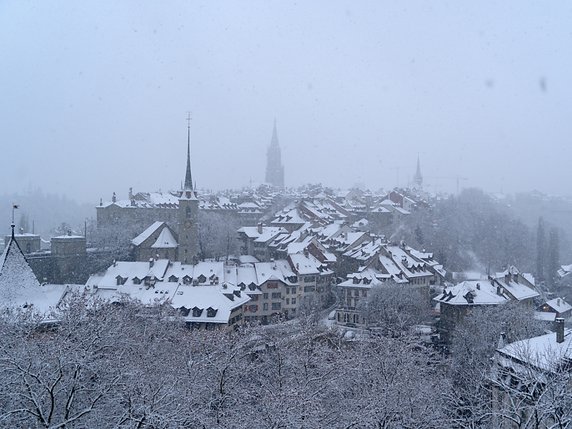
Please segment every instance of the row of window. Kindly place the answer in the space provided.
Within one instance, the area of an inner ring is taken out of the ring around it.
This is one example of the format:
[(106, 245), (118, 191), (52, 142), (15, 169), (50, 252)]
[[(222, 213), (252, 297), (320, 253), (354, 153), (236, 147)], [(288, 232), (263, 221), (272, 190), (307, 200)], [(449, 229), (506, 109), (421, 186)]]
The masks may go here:
[[(353, 296), (358, 297), (360, 296), (360, 289), (350, 289), (342, 288), (342, 295), (345, 296), (349, 297)], [(361, 289), (361, 296), (363, 297), (367, 297), (367, 289)]]
[[(249, 305), (245, 307), (246, 312), (254, 313), (258, 312), (260, 306), (256, 305)], [(274, 311), (280, 311), (281, 309), (281, 303), (279, 302), (272, 302), (270, 308)], [(262, 310), (264, 311), (268, 311), (269, 307), (269, 303), (263, 303), (262, 306)], [(294, 302), (295, 304), (295, 300), (294, 298)]]

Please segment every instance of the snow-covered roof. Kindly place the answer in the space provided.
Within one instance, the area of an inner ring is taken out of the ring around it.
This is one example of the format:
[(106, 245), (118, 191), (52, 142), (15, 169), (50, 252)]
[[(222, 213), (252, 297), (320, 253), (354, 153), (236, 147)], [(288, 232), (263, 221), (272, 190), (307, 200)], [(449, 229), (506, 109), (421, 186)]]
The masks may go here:
[(318, 260), (311, 255), (297, 254), (290, 254), (289, 257), (292, 262), (294, 268), (296, 272), (300, 275), (305, 275), (318, 274), (321, 272), (318, 268), (321, 264)]
[(55, 309), (65, 291), (65, 285), (47, 285), (41, 286), (29, 265), (24, 255), (15, 240), (10, 239), (0, 258), (0, 307), (31, 307), (42, 313)]
[(259, 226), (257, 227), (242, 227), (238, 229), (238, 233), (243, 233), (249, 238), (254, 239), (254, 241), (259, 242), (265, 243), (274, 238), (281, 233), (286, 233), (287, 231), (281, 227)]
[[(146, 262), (116, 262), (102, 274), (91, 276), (87, 283), (95, 295), (108, 299), (119, 299), (123, 296), (128, 296), (141, 302), (146, 305), (151, 305), (165, 302), (178, 309), (183, 307), (188, 310), (197, 307), (200, 311), (191, 311), (184, 316), (186, 321), (193, 322), (228, 323), (231, 311), (241, 306), (249, 300), (248, 296), (240, 291), (236, 283), (238, 282), (236, 269), (229, 267), (225, 270), (224, 262), (201, 262), (195, 265), (183, 264), (163, 259), (158, 259), (151, 264)], [(145, 283), (144, 279), (154, 279)], [(198, 279), (205, 280), (199, 283)]]
[(276, 214), (273, 220), (272, 218), (271, 224), (304, 224), (306, 221), (300, 214), (296, 207), (289, 207)]
[(236, 268), (237, 274), (237, 285), (240, 286), (241, 284), (247, 287), (253, 284), (258, 286), (258, 281), (255, 267), (252, 265), (248, 265), (246, 266), (240, 266)]
[(161, 227), (161, 226), (165, 223), (160, 221), (156, 221), (135, 238), (132, 240), (132, 244), (136, 246), (139, 246)]
[(561, 265), (561, 268), (557, 271), (558, 275), (562, 278), (568, 275), (572, 272), (572, 265)]
[(564, 329), (564, 341), (560, 343), (557, 342), (557, 333), (551, 333), (511, 343), (497, 350), (497, 355), (495, 359), (503, 366), (513, 367), (515, 361), (531, 367), (545, 371), (556, 371), (560, 365), (566, 361), (572, 360), (572, 330), (568, 329)]
[(366, 226), (370, 223), (369, 222), (367, 219), (363, 218), (359, 220), (354, 222), (351, 226), (354, 228), (357, 228)]
[(261, 262), (255, 264), (257, 279), (259, 285), (267, 281), (275, 280), (285, 282), (284, 275), (276, 262)]
[(443, 293), (434, 298), (435, 301), (451, 305), (475, 306), (478, 305), (494, 305), (503, 304), (509, 301), (507, 295), (497, 293), (497, 287), (492, 285), (489, 281), (484, 280), (482, 281), (465, 281), (452, 287), (444, 289)]
[(564, 313), (569, 311), (572, 310), (572, 306), (566, 302), (563, 298), (558, 297), (548, 301), (545, 304), (547, 305), (556, 312), (559, 313)]
[(339, 287), (346, 288), (358, 288), (369, 289), (373, 286), (380, 285), (385, 281), (389, 279), (389, 275), (382, 275), (375, 270), (371, 269), (365, 269), (361, 271), (353, 273), (347, 275), (347, 280), (344, 281), (338, 284)]
[(168, 227), (163, 228), (163, 229), (153, 245), (150, 247), (155, 248), (175, 248), (179, 246), (176, 240)]
[(240, 264), (255, 263), (260, 261), (255, 257), (251, 255), (241, 255), (240, 254), (239, 259)]
[(530, 287), (529, 285), (533, 286), (526, 277), (523, 277), (516, 267), (510, 266), (508, 269), (495, 275), (495, 282), (502, 286), (503, 290), (510, 294), (515, 299), (519, 301), (526, 299), (534, 298), (540, 296), (538, 292)]

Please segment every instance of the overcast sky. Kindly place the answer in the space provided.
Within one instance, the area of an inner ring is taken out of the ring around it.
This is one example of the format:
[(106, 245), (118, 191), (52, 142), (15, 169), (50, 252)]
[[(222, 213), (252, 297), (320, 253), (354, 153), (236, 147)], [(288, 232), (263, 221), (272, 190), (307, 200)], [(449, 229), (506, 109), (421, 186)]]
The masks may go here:
[(360, 184), (375, 189), (409, 183), (419, 153), (425, 182), (430, 189), (454, 191), (459, 176), (461, 186), (479, 186), (486, 190), (510, 192), (537, 189), (548, 193), (571, 194), (572, 124), (572, 3), (568, 1), (310, 1), (94, 1), (0, 0), (0, 140), (1, 144), (0, 193), (20, 192), (37, 187), (95, 204), (115, 192), (125, 199), (130, 185), (137, 191), (177, 189), (184, 177), (186, 146), (186, 113), (192, 111), (192, 169), (199, 187), (215, 189), (236, 188), (263, 181), (267, 149), (276, 117), (287, 186), (319, 182), (336, 188)]

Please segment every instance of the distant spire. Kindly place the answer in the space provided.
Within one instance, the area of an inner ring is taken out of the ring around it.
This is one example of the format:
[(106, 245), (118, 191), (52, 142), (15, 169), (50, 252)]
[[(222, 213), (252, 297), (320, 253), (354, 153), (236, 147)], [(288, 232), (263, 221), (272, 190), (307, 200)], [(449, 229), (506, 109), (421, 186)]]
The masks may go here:
[(267, 161), (265, 181), (272, 186), (279, 188), (284, 188), (284, 168), (281, 159), (281, 153), (278, 140), (277, 131), (276, 118), (274, 120), (272, 136), (270, 145), (267, 152)]
[(191, 171), (190, 152), (190, 128), (191, 116), (189, 111), (187, 118), (188, 126), (188, 134), (187, 161), (185, 178), (184, 189), (187, 190), (192, 190), (193, 188), (193, 184)]
[(276, 119), (274, 118), (273, 128), (273, 132), (271, 142), (271, 146), (278, 146), (278, 142), (277, 129)]
[(417, 162), (417, 167), (416, 172), (414, 178), (414, 182), (417, 187), (420, 188), (422, 187), (423, 179), (421, 172), (419, 155), (418, 153)]

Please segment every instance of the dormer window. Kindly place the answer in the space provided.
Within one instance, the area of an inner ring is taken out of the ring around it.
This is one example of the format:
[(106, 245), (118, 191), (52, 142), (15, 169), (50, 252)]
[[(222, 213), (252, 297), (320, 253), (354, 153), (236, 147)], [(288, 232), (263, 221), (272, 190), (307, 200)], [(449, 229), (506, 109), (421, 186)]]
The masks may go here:
[(200, 317), (203, 311), (204, 310), (195, 306), (192, 310), (192, 316), (195, 317)]
[(216, 315), (218, 311), (217, 309), (212, 309), (214, 308), (210, 307), (207, 310), (207, 317), (212, 318), (214, 318)]
[(174, 282), (174, 283), (178, 282), (179, 278), (177, 276), (173, 275), (171, 275), (168, 280), (170, 282)]
[(137, 277), (135, 277), (133, 278), (133, 282), (136, 286), (137, 285), (141, 284), (141, 279)]
[(127, 277), (124, 278), (119, 275), (116, 278), (117, 283), (115, 283), (119, 286), (120, 285), (124, 285), (127, 280)]
[(202, 273), (198, 278), (199, 283), (205, 283), (207, 279), (206, 278)]
[(189, 285), (191, 283), (192, 279), (189, 275), (185, 275), (183, 278), (183, 282), (185, 285)]

